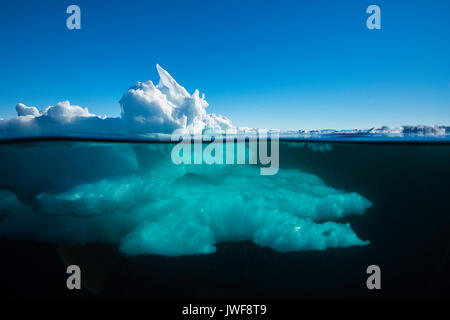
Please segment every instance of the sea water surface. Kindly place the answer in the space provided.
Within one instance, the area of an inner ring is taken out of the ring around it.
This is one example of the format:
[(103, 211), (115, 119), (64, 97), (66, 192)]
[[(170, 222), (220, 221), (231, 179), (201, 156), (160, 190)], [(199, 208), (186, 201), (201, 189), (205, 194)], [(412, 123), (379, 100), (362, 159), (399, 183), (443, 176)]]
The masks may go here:
[[(279, 173), (272, 176), (261, 176), (258, 165), (174, 165), (170, 157), (174, 144), (149, 141), (95, 141), (83, 139), (33, 139), (3, 141), (0, 146), (0, 231), (2, 298), (93, 298), (186, 299), (227, 298), (278, 299), (351, 298), (388, 299), (449, 297), (450, 281), (450, 213), (448, 202), (450, 191), (450, 145), (446, 139), (332, 138), (313, 141), (285, 137), (279, 143)], [(71, 264), (79, 265), (83, 273), (83, 291), (73, 292), (66, 289), (66, 267)], [(369, 291), (366, 286), (366, 267), (377, 264), (381, 269), (382, 290)]]

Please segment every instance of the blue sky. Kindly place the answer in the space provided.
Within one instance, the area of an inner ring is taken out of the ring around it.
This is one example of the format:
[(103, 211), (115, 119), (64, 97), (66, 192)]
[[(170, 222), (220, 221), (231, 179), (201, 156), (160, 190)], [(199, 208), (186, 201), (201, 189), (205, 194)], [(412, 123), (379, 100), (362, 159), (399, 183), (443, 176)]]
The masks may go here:
[[(0, 5), (0, 117), (15, 116), (14, 106), (19, 102), (43, 108), (63, 100), (88, 108), (93, 113), (118, 116), (120, 112), (118, 101), (127, 89), (138, 81), (158, 80), (155, 65), (159, 64), (190, 92), (197, 88), (205, 93), (210, 106), (207, 111), (228, 116), (235, 125), (283, 129), (344, 128), (365, 128), (384, 125), (395, 126), (407, 124), (450, 124), (450, 0), (420, 1), (380, 0), (250, 1), (153, 1), (47, 0), (37, 1), (1, 0)], [(82, 16), (82, 30), (67, 30), (66, 25), (66, 7), (72, 4), (80, 5)], [(366, 29), (366, 7), (376, 3), (381, 9), (382, 30)]]

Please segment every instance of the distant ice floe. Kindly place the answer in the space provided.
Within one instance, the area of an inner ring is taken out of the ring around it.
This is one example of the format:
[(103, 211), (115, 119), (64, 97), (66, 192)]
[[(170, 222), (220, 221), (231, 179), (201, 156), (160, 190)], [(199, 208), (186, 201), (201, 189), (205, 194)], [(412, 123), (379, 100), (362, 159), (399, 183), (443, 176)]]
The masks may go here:
[(383, 126), (379, 128), (363, 129), (352, 129), (338, 130), (332, 129), (310, 130), (293, 130), (285, 131), (285, 134), (299, 134), (322, 135), (334, 135), (332, 134), (341, 135), (400, 135), (406, 135), (411, 134), (425, 136), (442, 136), (450, 133), (450, 126), (427, 126), (425, 125), (409, 126), (406, 125), (401, 127), (391, 128), (387, 126)]
[[(280, 139), (301, 141), (320, 142), (385, 142), (446, 142), (450, 141), (450, 126), (433, 126), (419, 125), (417, 126), (404, 126), (396, 128), (391, 128), (384, 126), (379, 128), (363, 129), (356, 129), (336, 130), (332, 129), (312, 130), (289, 130), (280, 132)], [(310, 149), (315, 146), (309, 146)]]

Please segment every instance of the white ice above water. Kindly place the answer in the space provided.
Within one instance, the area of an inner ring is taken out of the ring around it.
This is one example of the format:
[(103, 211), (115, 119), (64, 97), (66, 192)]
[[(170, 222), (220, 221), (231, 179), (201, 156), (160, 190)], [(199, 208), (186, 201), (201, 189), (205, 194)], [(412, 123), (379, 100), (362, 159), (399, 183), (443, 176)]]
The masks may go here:
[(187, 132), (201, 133), (205, 129), (219, 129), (224, 130), (232, 127), (231, 121), (223, 117), (212, 114), (207, 114), (206, 109), (208, 106), (203, 94), (201, 98), (198, 89), (191, 95), (171, 77), (167, 71), (157, 65), (158, 73), (160, 77), (160, 81), (156, 87), (151, 81), (139, 83), (128, 90), (124, 95), (120, 101), (122, 112), (122, 119), (127, 123), (129, 132), (154, 132), (169, 133), (176, 129), (187, 129)]
[[(101, 116), (90, 113), (88, 109), (75, 105), (71, 105), (69, 101), (62, 101), (53, 106), (49, 106), (41, 110), (32, 106), (27, 106), (22, 103), (16, 105), (17, 117), (4, 119), (0, 118), (0, 139), (49, 136), (63, 136), (113, 138), (135, 138), (141, 134), (153, 134), (157, 133), (170, 134), (176, 129), (183, 129), (187, 133), (201, 134), (208, 130), (224, 130), (233, 128), (232, 122), (226, 117), (206, 112), (208, 104), (204, 96), (197, 90), (191, 95), (171, 77), (167, 71), (156, 65), (160, 80), (156, 87), (152, 81), (140, 82), (128, 89), (120, 100), (121, 117), (113, 117)], [(404, 126), (400, 128), (393, 128), (383, 127), (376, 129), (332, 130), (316, 130), (306, 131), (296, 129), (283, 131), (280, 136), (285, 136), (313, 140), (320, 139), (330, 134), (348, 138), (349, 134), (374, 138), (379, 136), (406, 137), (411, 136), (448, 137), (450, 133), (450, 126)], [(242, 127), (243, 132), (250, 128)]]
[(184, 129), (189, 133), (200, 133), (208, 129), (219, 129), (224, 130), (232, 127), (231, 121), (225, 117), (206, 113), (208, 104), (203, 95), (197, 90), (191, 95), (171, 77), (169, 73), (157, 64), (157, 70), (161, 80), (156, 87), (152, 81), (140, 82), (128, 89), (120, 101), (121, 111), (121, 117), (117, 118), (96, 115), (89, 112), (87, 108), (71, 105), (69, 101), (63, 101), (39, 111), (36, 107), (31, 107), (20, 103), (16, 105), (17, 117), (6, 119), (0, 119), (0, 136), (13, 137), (51, 135), (82, 134), (86, 135), (105, 134), (170, 133), (176, 129)]

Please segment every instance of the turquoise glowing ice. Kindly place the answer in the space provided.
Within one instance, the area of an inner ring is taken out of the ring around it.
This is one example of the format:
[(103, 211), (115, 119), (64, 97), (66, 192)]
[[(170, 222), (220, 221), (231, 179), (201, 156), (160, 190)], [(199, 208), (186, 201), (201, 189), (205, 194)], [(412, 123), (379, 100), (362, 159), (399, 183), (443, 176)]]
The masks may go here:
[[(55, 166), (65, 167), (63, 176), (56, 168), (45, 173), (46, 184), (41, 184), (44, 168), (51, 168), (43, 152), (41, 158), (35, 158), (36, 148), (12, 149), (8, 152), (9, 161), (3, 158), (3, 167), (23, 161), (23, 156), (35, 159), (27, 168), (24, 164), (20, 174), (28, 177), (23, 185), (16, 184), (17, 178), (5, 172), (0, 172), (3, 177), (0, 206), (0, 234), (12, 237), (22, 237), (68, 244), (80, 244), (96, 242), (117, 244), (122, 252), (129, 255), (144, 254), (157, 254), (169, 256), (215, 253), (215, 244), (230, 241), (250, 240), (260, 246), (269, 247), (280, 252), (311, 250), (324, 250), (328, 248), (367, 245), (354, 232), (350, 225), (332, 221), (352, 214), (361, 215), (372, 204), (358, 193), (340, 191), (328, 186), (317, 176), (295, 169), (280, 168), (278, 174), (273, 176), (261, 176), (258, 167), (253, 165), (174, 165), (170, 160), (170, 145), (157, 144), (149, 145), (115, 144), (78, 144), (61, 148), (52, 156)], [(83, 162), (78, 166), (76, 159), (80, 155), (88, 157), (88, 164)]]

